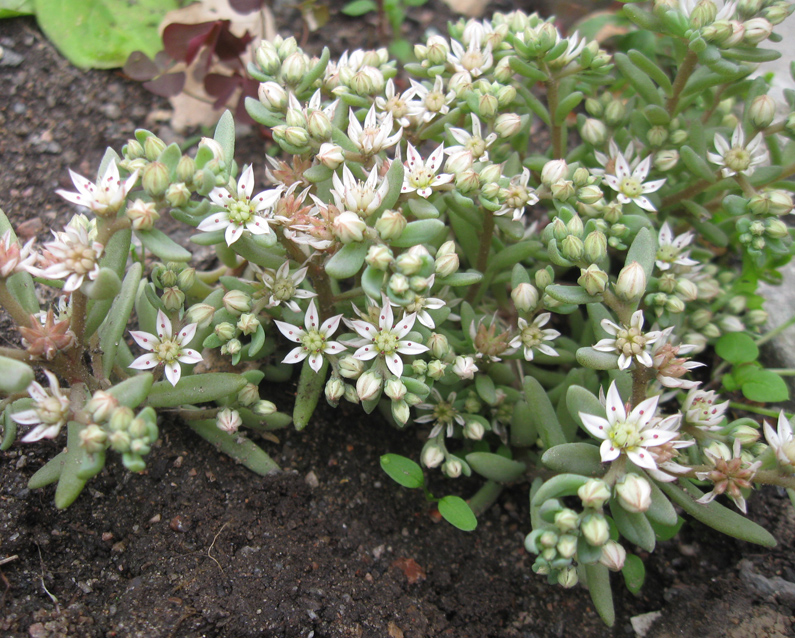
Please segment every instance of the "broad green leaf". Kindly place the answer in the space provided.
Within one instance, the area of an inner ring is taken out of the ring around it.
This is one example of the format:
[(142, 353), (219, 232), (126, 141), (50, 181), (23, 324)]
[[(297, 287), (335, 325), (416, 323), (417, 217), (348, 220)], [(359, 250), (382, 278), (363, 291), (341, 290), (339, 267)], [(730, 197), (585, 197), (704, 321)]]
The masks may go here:
[(651, 504), (648, 510), (645, 512), (646, 516), (652, 524), (656, 523), (660, 525), (668, 527), (676, 525), (678, 517), (676, 511), (670, 501), (660, 489), (655, 481), (649, 479), (648, 482), (651, 487)]
[(235, 124), (233, 116), (229, 110), (225, 110), (217, 124), (214, 133), (214, 140), (218, 142), (223, 150), (227, 167), (231, 166), (234, 160), (235, 136)]
[(469, 464), (472, 470), (490, 480), (502, 483), (512, 482), (521, 477), (527, 469), (524, 463), (506, 458), (498, 454), (486, 452), (473, 452), (466, 455), (466, 460)]
[(26, 15), (32, 15), (35, 11), (34, 0), (0, 0), (0, 19), (16, 17)]
[(415, 221), (408, 223), (400, 236), (390, 242), (390, 246), (401, 248), (409, 248), (418, 244), (431, 243), (439, 236), (446, 231), (446, 227), (444, 223), (437, 219), (426, 219)]
[(662, 97), (656, 87), (647, 74), (634, 65), (628, 56), (622, 53), (615, 53), (614, 58), (616, 66), (621, 73), (629, 82), (635, 90), (647, 103), (663, 107)]
[(436, 206), (435, 206), (425, 198), (417, 198), (408, 200), (408, 207), (412, 214), (418, 219), (434, 219), (439, 217), (439, 211)]
[(378, 11), (378, 5), (372, 0), (354, 0), (346, 4), (341, 8), (341, 13), (353, 17), (358, 17), (370, 12), (374, 12)]
[(171, 239), (161, 231), (155, 228), (146, 231), (140, 230), (135, 231), (136, 236), (140, 239), (144, 247), (155, 255), (164, 262), (174, 261), (175, 262), (187, 262), (192, 258), (192, 254), (184, 248)]
[(0, 391), (9, 394), (24, 391), (34, 379), (34, 373), (32, 368), (24, 362), (9, 358), (4, 356), (0, 356)]
[(174, 387), (169, 381), (165, 380), (153, 384), (147, 400), (147, 405), (154, 408), (167, 408), (218, 400), (240, 391), (247, 383), (245, 377), (232, 373), (206, 373), (198, 375), (183, 376)]
[(637, 555), (631, 554), (627, 554), (624, 565), (621, 571), (626, 585), (629, 591), (636, 595), (640, 593), (645, 580), (645, 567), (643, 562)]
[(599, 302), (602, 296), (596, 297), (588, 294), (584, 289), (579, 286), (553, 284), (547, 286), (543, 291), (554, 299), (563, 303), (574, 304), (578, 305)]
[(637, 234), (630, 247), (627, 254), (625, 265), (629, 265), (634, 261), (638, 262), (644, 270), (647, 282), (651, 281), (654, 270), (657, 251), (657, 242), (656, 238), (648, 228), (642, 228)]
[(756, 370), (749, 380), (742, 384), (741, 388), (744, 396), (749, 400), (762, 403), (781, 402), (785, 401), (789, 399), (789, 390), (787, 384), (781, 376), (769, 370)]
[(413, 489), (422, 487), (424, 484), (424, 476), (421, 467), (415, 462), (405, 457), (395, 454), (387, 454), (380, 457), (380, 462), (381, 468), (395, 481), (404, 487)]
[(767, 547), (774, 547), (777, 543), (774, 537), (766, 530), (756, 523), (714, 501), (706, 504), (697, 503), (696, 499), (702, 497), (703, 493), (687, 479), (680, 479), (683, 488), (671, 483), (658, 483), (659, 487), (674, 503), (678, 505), (687, 513), (706, 525), (718, 531), (733, 537)]
[(85, 279), (80, 289), (89, 299), (96, 300), (105, 300), (113, 298), (119, 293), (121, 282), (115, 271), (109, 268), (100, 268), (99, 272), (94, 280)]
[(438, 503), (438, 509), (440, 514), (452, 525), (463, 531), (473, 531), (477, 526), (477, 519), (468, 504), (461, 497), (450, 495), (440, 499)]
[(610, 370), (618, 368), (618, 356), (614, 354), (606, 352), (598, 351), (591, 347), (584, 347), (578, 349), (576, 353), (577, 362), (581, 365), (585, 367), (597, 370)]
[(591, 565), (585, 565), (586, 582), (592, 600), (598, 614), (605, 624), (611, 627), (615, 624), (615, 613), (609, 574), (609, 569), (605, 566), (599, 563)]
[(39, 25), (48, 38), (71, 63), (82, 68), (107, 68), (122, 67), (130, 54), (135, 51), (141, 51), (152, 59), (163, 47), (158, 28), (165, 15), (179, 6), (177, 0), (139, 0), (132, 2), (125, 0), (34, 0), (35, 11)]
[(497, 396), (494, 382), (488, 375), (482, 374), (478, 374), (475, 378), (475, 387), (477, 392), (481, 399), (491, 406), (495, 405), (497, 401)]
[(86, 483), (86, 479), (81, 479), (78, 475), (82, 466), (84, 450), (79, 446), (80, 440), (79, 434), (84, 426), (78, 422), (70, 421), (67, 427), (67, 447), (62, 459), (55, 495), (55, 504), (57, 509), (65, 509), (74, 502), (82, 491)]
[(516, 447), (530, 447), (535, 445), (538, 436), (533, 419), (531, 418), (529, 409), (527, 404), (523, 399), (514, 403), (513, 416), (510, 429), (511, 444)]
[(225, 453), (258, 475), (264, 476), (281, 471), (277, 463), (255, 443), (247, 438), (228, 433), (219, 429), (214, 419), (187, 421), (188, 426), (207, 441), (219, 448)]
[(715, 347), (717, 353), (720, 357), (733, 364), (744, 363), (754, 361), (759, 357), (759, 349), (752, 337), (745, 333), (741, 332), (731, 332), (720, 337)]

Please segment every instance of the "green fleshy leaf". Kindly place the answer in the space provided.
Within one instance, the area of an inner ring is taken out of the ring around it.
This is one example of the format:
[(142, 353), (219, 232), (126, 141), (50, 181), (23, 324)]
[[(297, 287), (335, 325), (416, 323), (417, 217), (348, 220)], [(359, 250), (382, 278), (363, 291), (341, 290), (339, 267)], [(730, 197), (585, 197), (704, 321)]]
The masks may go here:
[(134, 409), (145, 400), (152, 386), (154, 377), (152, 373), (148, 372), (142, 372), (130, 378), (109, 388), (106, 392), (115, 397), (121, 405)]
[(637, 234), (627, 253), (625, 265), (629, 265), (634, 261), (638, 262), (644, 270), (647, 282), (651, 281), (655, 265), (657, 250), (657, 241), (655, 235), (647, 228), (642, 228)]
[(616, 497), (610, 500), (610, 510), (614, 521), (621, 535), (630, 542), (641, 547), (649, 552), (653, 552), (656, 542), (656, 538), (654, 531), (644, 513), (640, 512), (630, 512), (624, 509)]
[(627, 554), (624, 565), (621, 571), (626, 585), (629, 591), (635, 595), (639, 594), (645, 581), (645, 566), (642, 560), (637, 555), (631, 554)]
[(659, 92), (647, 74), (634, 65), (628, 56), (622, 53), (617, 52), (614, 56), (614, 61), (618, 69), (621, 73), (629, 82), (635, 90), (647, 103), (656, 105), (661, 107), (664, 106), (662, 98)]
[(425, 219), (434, 219), (439, 217), (439, 211), (436, 206), (435, 206), (425, 198), (416, 198), (408, 200), (408, 207), (414, 217), (420, 220)]
[(223, 150), (224, 156), (227, 166), (231, 166), (234, 160), (235, 138), (235, 123), (232, 114), (229, 110), (225, 110), (218, 122), (215, 129), (214, 136), (214, 140), (218, 142)]
[(16, 17), (26, 15), (31, 15), (35, 13), (34, 0), (0, 0), (0, 19)]
[(585, 565), (586, 583), (592, 600), (598, 614), (605, 624), (611, 627), (615, 624), (615, 613), (608, 568), (601, 564), (594, 564), (592, 565)]
[(17, 431), (17, 424), (11, 417), (11, 407), (5, 409), (2, 415), (3, 423), (3, 431), (2, 440), (0, 440), (0, 451), (6, 451), (9, 449), (16, 439)]
[(250, 97), (245, 97), (245, 109), (252, 119), (258, 123), (271, 128), (284, 124), (283, 116), (281, 114), (272, 112), (257, 99)]
[(477, 392), (481, 399), (489, 405), (494, 406), (497, 401), (496, 387), (492, 379), (487, 375), (479, 374), (475, 376), (475, 387)]
[(353, 17), (358, 17), (370, 12), (376, 12), (378, 9), (378, 5), (372, 0), (354, 0), (344, 5), (340, 11), (344, 14)]
[(538, 436), (534, 422), (530, 415), (529, 407), (525, 401), (521, 400), (514, 403), (513, 416), (511, 423), (510, 431), (511, 439), (511, 445), (515, 447), (530, 447), (536, 444)]
[(553, 284), (547, 286), (543, 291), (554, 299), (563, 303), (579, 305), (582, 304), (595, 303), (601, 301), (601, 296), (596, 297), (589, 294), (579, 286), (574, 286)]
[(576, 353), (577, 362), (582, 366), (596, 370), (612, 370), (618, 368), (618, 355), (610, 353), (598, 351), (591, 347), (584, 347), (578, 349)]
[(34, 0), (35, 11), (39, 26), (48, 38), (71, 63), (80, 68), (107, 68), (122, 67), (130, 54), (138, 50), (153, 58), (163, 47), (158, 28), (165, 15), (180, 5), (174, 0), (142, 0), (132, 3), (122, 0), (74, 0), (67, 2), (60, 0)]
[(136, 236), (140, 239), (144, 247), (164, 262), (174, 261), (175, 262), (187, 262), (192, 258), (192, 254), (184, 248), (171, 239), (161, 231), (153, 228), (153, 229), (144, 231), (140, 230), (135, 231)]
[(320, 57), (317, 62), (306, 74), (296, 89), (296, 94), (301, 95), (307, 90), (311, 88), (314, 83), (323, 75), (328, 65), (330, 58), (330, 52), (328, 47), (324, 47)]
[(408, 223), (400, 236), (390, 242), (391, 246), (399, 248), (409, 248), (419, 244), (432, 243), (447, 230), (445, 224), (441, 221), (437, 219), (425, 219), (411, 222)]
[(473, 531), (477, 526), (477, 518), (467, 503), (461, 497), (449, 495), (440, 499), (438, 503), (438, 509), (443, 518), (455, 527), (464, 531)]
[(660, 489), (655, 480), (648, 480), (651, 490), (651, 504), (649, 508), (645, 513), (647, 517), (652, 525), (656, 524), (661, 526), (668, 527), (676, 525), (678, 518), (676, 511), (670, 501)]
[(105, 376), (109, 378), (116, 361), (116, 354), (118, 345), (121, 341), (134, 305), (136, 296), (142, 276), (142, 265), (136, 261), (130, 268), (121, 286), (120, 292), (113, 302), (104, 321), (99, 328), (100, 347), (102, 351), (102, 365)]
[(360, 271), (364, 263), (367, 253), (369, 249), (370, 243), (366, 242), (352, 242), (345, 245), (326, 262), (325, 269), (327, 274), (332, 277), (339, 280), (355, 276)]
[(404, 166), (402, 162), (398, 161), (392, 161), (387, 171), (386, 178), (389, 186), (383, 201), (373, 215), (377, 217), (384, 211), (392, 208), (396, 203), (401, 193), (404, 177)]
[(147, 405), (154, 408), (165, 408), (202, 403), (222, 399), (238, 392), (246, 385), (247, 381), (242, 375), (231, 373), (205, 373), (198, 375), (183, 376), (175, 387), (167, 380), (158, 382), (152, 385), (147, 401)]
[(415, 462), (405, 457), (395, 454), (387, 454), (380, 457), (380, 462), (381, 468), (395, 481), (404, 487), (413, 489), (422, 487), (424, 484), (424, 476), (421, 467)]
[(309, 366), (309, 358), (307, 357), (304, 362), (300, 375), (293, 414), (293, 420), (296, 430), (301, 431), (307, 426), (322, 393), (324, 388), (328, 369), (328, 361), (324, 356), (321, 370), (316, 372)]
[(79, 434), (84, 426), (78, 422), (70, 421), (67, 427), (67, 447), (62, 462), (55, 494), (55, 504), (57, 509), (65, 509), (75, 501), (82, 491), (86, 483), (86, 479), (81, 479), (79, 475), (82, 465), (84, 450), (80, 446), (80, 439)]
[(10, 394), (24, 391), (34, 379), (34, 373), (32, 368), (24, 362), (3, 356), (0, 356), (0, 392)]
[(98, 300), (105, 300), (114, 298), (119, 293), (121, 282), (117, 274), (112, 269), (106, 268), (100, 268), (99, 272), (94, 280), (85, 279), (80, 289), (89, 299)]
[(566, 443), (565, 436), (558, 421), (555, 410), (551, 403), (545, 390), (533, 376), (526, 376), (523, 385), (525, 397), (537, 431), (546, 449)]
[(524, 463), (508, 459), (500, 455), (487, 452), (473, 452), (466, 455), (466, 461), (470, 465), (471, 469), (487, 479), (502, 483), (512, 482), (520, 478), (527, 469)]
[(558, 445), (545, 451), (541, 460), (545, 466), (556, 472), (564, 472), (593, 477), (600, 476), (604, 471), (598, 446), (583, 442), (575, 442)]
[(453, 287), (470, 286), (478, 284), (483, 278), (482, 274), (473, 270), (463, 272), (458, 272), (443, 278), (438, 278), (434, 281), (440, 285)]
[(222, 431), (217, 426), (214, 419), (187, 421), (188, 426), (203, 438), (252, 471), (259, 475), (264, 476), (282, 471), (277, 463), (271, 459), (269, 455), (250, 439)]

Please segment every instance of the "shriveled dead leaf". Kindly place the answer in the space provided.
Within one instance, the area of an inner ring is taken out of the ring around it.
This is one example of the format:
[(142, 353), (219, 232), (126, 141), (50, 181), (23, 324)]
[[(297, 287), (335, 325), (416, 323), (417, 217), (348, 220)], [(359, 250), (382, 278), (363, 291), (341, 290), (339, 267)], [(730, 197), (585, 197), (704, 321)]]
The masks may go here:
[(401, 557), (392, 562), (392, 566), (400, 569), (407, 578), (408, 584), (412, 585), (425, 580), (426, 578), (426, 574), (423, 568), (412, 558), (407, 558)]

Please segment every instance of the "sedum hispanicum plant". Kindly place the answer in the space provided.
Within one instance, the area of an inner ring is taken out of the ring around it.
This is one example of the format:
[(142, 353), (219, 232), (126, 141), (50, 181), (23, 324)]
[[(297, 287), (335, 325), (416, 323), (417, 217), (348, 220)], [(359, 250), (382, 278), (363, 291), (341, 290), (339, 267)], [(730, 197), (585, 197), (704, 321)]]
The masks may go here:
[[(506, 483), (525, 481), (532, 486), (526, 549), (537, 556), (532, 570), (567, 588), (583, 581), (605, 623), (614, 619), (609, 571), (620, 571), (634, 593), (644, 582), (643, 553), (677, 532), (684, 513), (724, 533), (768, 547), (776, 542), (769, 533), (743, 516), (751, 490), (763, 484), (781, 486), (795, 496), (795, 441), (787, 415), (763, 405), (789, 396), (781, 375), (757, 362), (766, 318), (758, 282), (781, 280), (780, 269), (792, 257), (795, 92), (785, 91), (785, 105), (771, 99), (769, 77), (751, 77), (758, 65), (779, 55), (763, 46), (793, 7), (781, 1), (660, 0), (652, 6), (626, 4), (620, 17), (636, 25), (608, 51), (576, 34), (562, 36), (550, 20), (518, 12), (452, 25), (449, 38), (435, 35), (415, 47), (416, 62), (399, 71), (383, 49), (311, 58), (290, 38), (260, 43), (249, 73), (262, 83), (247, 112), (271, 132), (278, 151), (250, 167), (235, 164), (233, 117), (224, 114), (213, 136), (188, 154), (141, 129), (118, 153), (108, 149), (94, 181), (72, 172), (74, 189), (58, 192), (78, 213), (44, 245), (19, 244), (7, 216), (0, 216), (0, 301), (20, 332), (21, 347), (0, 347), (4, 450), (22, 428), (22, 442), (65, 438), (64, 449), (29, 480), (32, 489), (56, 482), (56, 507), (67, 507), (114, 452), (130, 471), (141, 471), (158, 436), (158, 415), (172, 415), (258, 474), (279, 470), (255, 437), (289, 425), (306, 428), (319, 401), (358, 403), (367, 414), (378, 410), (398, 428), (422, 431), (426, 441), (414, 460), (387, 453), (382, 468), (404, 487), (421, 488), (450, 523), (469, 530)], [(157, 228), (165, 215), (196, 229), (192, 244), (214, 247), (217, 261), (208, 271), (191, 264), (192, 253)], [(457, 496), (433, 497), (421, 466), (434, 476), (481, 476), (485, 483), (468, 503)], [(262, 385), (288, 381), (295, 370), (299, 377), (295, 405), (276, 405), (260, 396)]]

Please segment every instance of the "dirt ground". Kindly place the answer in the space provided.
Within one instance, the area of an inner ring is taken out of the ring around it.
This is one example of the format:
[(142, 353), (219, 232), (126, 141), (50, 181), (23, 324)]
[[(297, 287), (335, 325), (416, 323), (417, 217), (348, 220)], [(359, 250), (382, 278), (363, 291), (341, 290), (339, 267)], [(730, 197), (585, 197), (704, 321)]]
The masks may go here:
[[(257, 477), (230, 461), (178, 423), (163, 422), (161, 440), (147, 459), (147, 472), (132, 476), (113, 460), (67, 512), (54, 510), (52, 489), (28, 491), (27, 479), (59, 450), (56, 442), (32, 446), (18, 443), (0, 456), (0, 558), (17, 557), (0, 566), (0, 635), (10, 638), (180, 637), (387, 638), (526, 638), (635, 636), (631, 618), (650, 612), (662, 612), (645, 635), (651, 638), (782, 638), (795, 635), (795, 514), (784, 494), (773, 490), (755, 495), (750, 504), (751, 517), (769, 529), (780, 543), (770, 551), (717, 535), (698, 524), (687, 525), (676, 540), (664, 543), (646, 560), (647, 583), (640, 596), (632, 596), (614, 575), (617, 621), (610, 631), (598, 620), (585, 589), (552, 587), (529, 569), (534, 559), (521, 546), (529, 527), (527, 486), (519, 485), (506, 490), (498, 504), (482, 516), (477, 531), (466, 534), (437, 521), (421, 494), (399, 488), (379, 469), (378, 457), (388, 451), (415, 457), (421, 443), (348, 405), (336, 411), (324, 408), (304, 432), (280, 431), (280, 444), (262, 443), (286, 472), (267, 478)], [(114, 72), (82, 72), (66, 64), (42, 37), (31, 20), (0, 21), (0, 46), (13, 53), (0, 70), (0, 206), (19, 224), (21, 236), (45, 235), (54, 222), (71, 213), (68, 205), (53, 193), (56, 188), (71, 188), (67, 168), (92, 175), (107, 145), (119, 148), (138, 126), (149, 126), (165, 138), (172, 134), (156, 114), (168, 106)], [(359, 24), (334, 18), (337, 48), (368, 37)], [(441, 3), (431, 1), (411, 27), (420, 30), (445, 16)], [(276, 4), (282, 33), (301, 32), (296, 10)], [(472, 482), (433, 485), (441, 494), (457, 489), (465, 497), (476, 488)], [(270, 389), (280, 409), (289, 411), (291, 386)], [(264, 142), (254, 135), (241, 143), (241, 151), (256, 159)], [(0, 337), (4, 345), (17, 340), (7, 329)], [(307, 46), (318, 46), (321, 36), (313, 36)]]

